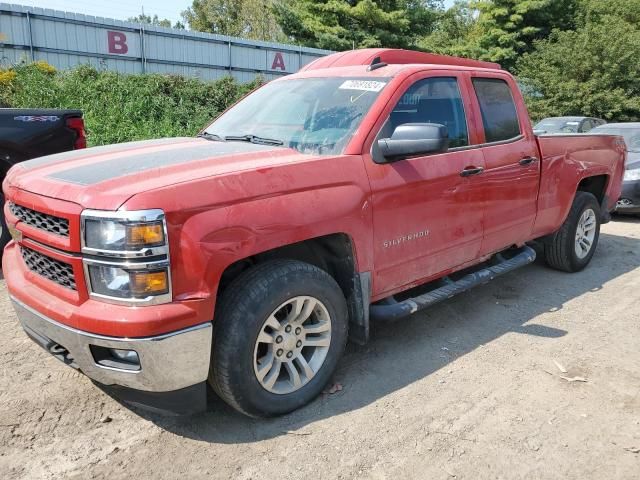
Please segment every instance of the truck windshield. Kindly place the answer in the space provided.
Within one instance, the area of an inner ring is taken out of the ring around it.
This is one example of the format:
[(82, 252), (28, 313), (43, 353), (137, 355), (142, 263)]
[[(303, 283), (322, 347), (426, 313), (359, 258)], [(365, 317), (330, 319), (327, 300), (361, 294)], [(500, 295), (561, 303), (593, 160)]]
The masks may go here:
[(222, 115), (205, 130), (204, 136), (214, 140), (239, 141), (249, 141), (292, 148), (304, 153), (330, 155), (341, 154), (364, 117), (389, 80), (385, 78), (368, 79), (362, 78), (309, 78), (279, 81), (268, 84), (254, 92)]

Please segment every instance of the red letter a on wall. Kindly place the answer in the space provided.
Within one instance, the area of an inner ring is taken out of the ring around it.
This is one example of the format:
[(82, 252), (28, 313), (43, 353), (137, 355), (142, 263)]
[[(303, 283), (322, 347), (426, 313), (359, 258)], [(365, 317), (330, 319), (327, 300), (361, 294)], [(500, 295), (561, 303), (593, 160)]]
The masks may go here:
[(272, 70), (279, 69), (283, 71), (285, 71), (286, 70), (285, 63), (281, 52), (276, 52), (271, 68)]

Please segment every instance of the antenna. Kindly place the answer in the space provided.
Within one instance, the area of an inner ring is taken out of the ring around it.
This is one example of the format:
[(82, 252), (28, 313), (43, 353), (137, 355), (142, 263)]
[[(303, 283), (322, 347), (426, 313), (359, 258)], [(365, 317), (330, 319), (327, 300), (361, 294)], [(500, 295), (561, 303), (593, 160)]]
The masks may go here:
[(372, 61), (367, 69), (368, 71), (372, 71), (387, 66), (388, 64), (381, 61), (381, 57), (377, 55)]

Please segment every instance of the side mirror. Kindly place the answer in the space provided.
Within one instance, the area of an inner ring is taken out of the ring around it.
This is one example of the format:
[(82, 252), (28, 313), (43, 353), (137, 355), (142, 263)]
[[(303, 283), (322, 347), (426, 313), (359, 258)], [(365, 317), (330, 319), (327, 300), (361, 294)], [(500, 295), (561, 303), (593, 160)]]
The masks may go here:
[(448, 135), (446, 126), (440, 124), (424, 123), (406, 123), (398, 126), (393, 133), (391, 138), (381, 139), (378, 140), (378, 148), (387, 161), (392, 161), (416, 155), (432, 153), (441, 153), (447, 151), (449, 142)]

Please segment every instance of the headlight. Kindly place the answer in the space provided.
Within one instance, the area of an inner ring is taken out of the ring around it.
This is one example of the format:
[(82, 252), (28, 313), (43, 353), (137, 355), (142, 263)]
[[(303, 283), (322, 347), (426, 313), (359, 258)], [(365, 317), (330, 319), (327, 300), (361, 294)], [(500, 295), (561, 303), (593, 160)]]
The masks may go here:
[(164, 213), (159, 210), (151, 210), (142, 212), (110, 212), (88, 211), (83, 212), (83, 250), (87, 253), (102, 255), (114, 254), (122, 257), (133, 256), (137, 253), (141, 256), (148, 256), (154, 254), (148, 250), (166, 246)]
[(172, 301), (169, 256), (166, 221), (162, 210), (154, 210), (127, 212), (86, 211), (82, 212), (82, 251), (85, 255), (84, 262), (88, 289), (90, 297), (106, 302), (130, 305), (153, 305)]
[(94, 263), (88, 263), (87, 268), (90, 285), (92, 293), (105, 297), (110, 297), (120, 299), (131, 300), (135, 303), (140, 300), (147, 301), (167, 295), (169, 291), (169, 275), (168, 266), (165, 261), (162, 267), (158, 264), (145, 264), (143, 269), (131, 269), (131, 265), (119, 266)]
[(626, 170), (624, 174), (624, 181), (631, 181), (640, 180), (640, 168), (638, 168), (634, 169)]

